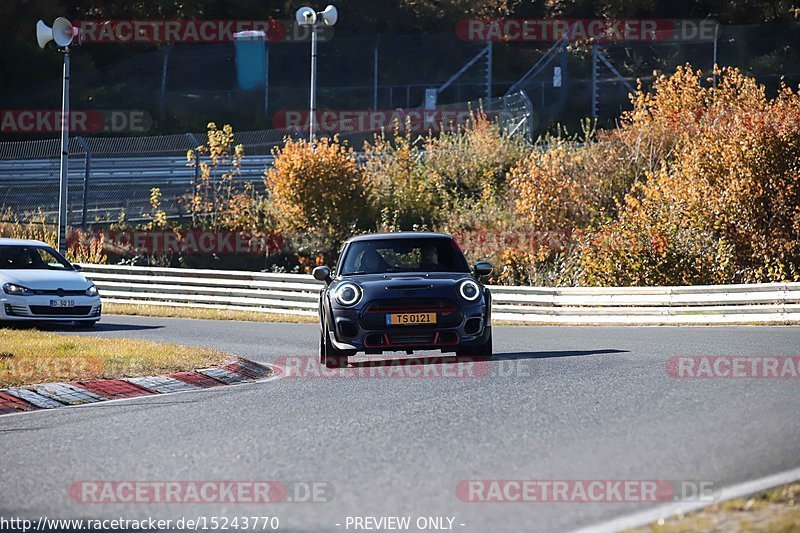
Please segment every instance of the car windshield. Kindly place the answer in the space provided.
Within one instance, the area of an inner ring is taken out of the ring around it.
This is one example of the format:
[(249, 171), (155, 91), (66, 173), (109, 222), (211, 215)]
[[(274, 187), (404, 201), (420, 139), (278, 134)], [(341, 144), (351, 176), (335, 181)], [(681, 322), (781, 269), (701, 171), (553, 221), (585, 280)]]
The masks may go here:
[(344, 275), (407, 272), (469, 272), (469, 267), (463, 255), (451, 238), (394, 239), (388, 238), (352, 242), (347, 249), (340, 273)]
[(74, 270), (71, 264), (57, 252), (51, 248), (46, 247), (19, 245), (0, 245), (0, 270), (6, 269), (23, 270)]

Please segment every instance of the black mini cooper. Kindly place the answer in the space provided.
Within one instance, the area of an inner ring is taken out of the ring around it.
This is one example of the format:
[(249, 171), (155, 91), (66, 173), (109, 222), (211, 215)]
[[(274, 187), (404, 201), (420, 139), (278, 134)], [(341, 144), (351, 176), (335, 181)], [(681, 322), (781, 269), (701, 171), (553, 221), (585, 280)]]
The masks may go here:
[(479, 262), (471, 270), (461, 250), (450, 236), (436, 233), (401, 232), (364, 235), (350, 239), (343, 246), (335, 273), (325, 266), (314, 268), (313, 276), (326, 284), (321, 293), (319, 311), (321, 328), (319, 348), (320, 363), (332, 368), (348, 366), (348, 357), (358, 352), (377, 354), (389, 351), (441, 350), (463, 356), (492, 356), (491, 315), (491, 293), (480, 281), (492, 272), (489, 262)]

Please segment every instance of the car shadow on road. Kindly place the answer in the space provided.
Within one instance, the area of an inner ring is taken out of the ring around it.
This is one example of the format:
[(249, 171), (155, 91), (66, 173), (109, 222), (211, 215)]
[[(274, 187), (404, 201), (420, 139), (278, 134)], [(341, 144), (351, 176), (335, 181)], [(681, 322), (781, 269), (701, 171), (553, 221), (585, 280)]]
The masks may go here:
[(42, 331), (65, 332), (95, 332), (136, 331), (156, 329), (160, 329), (164, 327), (163, 325), (119, 324), (121, 323), (102, 323), (102, 322), (90, 328), (82, 327), (67, 323), (36, 323), (14, 325), (15, 329), (37, 329)]
[(596, 350), (570, 350), (556, 351), (524, 352), (519, 352), (497, 353), (492, 356), (491, 360), (509, 360), (538, 359), (599, 355), (603, 355), (623, 353), (629, 353), (629, 350), (609, 349), (598, 349)]
[(595, 350), (574, 350), (530, 352), (506, 352), (494, 354), (491, 358), (484, 356), (456, 356), (452, 354), (434, 355), (420, 355), (400, 357), (361, 356), (358, 361), (350, 361), (350, 367), (367, 368), (385, 366), (409, 366), (451, 363), (466, 363), (480, 361), (516, 360), (531, 359), (539, 359), (598, 355), (624, 353), (628, 353), (628, 350), (610, 349), (599, 349)]

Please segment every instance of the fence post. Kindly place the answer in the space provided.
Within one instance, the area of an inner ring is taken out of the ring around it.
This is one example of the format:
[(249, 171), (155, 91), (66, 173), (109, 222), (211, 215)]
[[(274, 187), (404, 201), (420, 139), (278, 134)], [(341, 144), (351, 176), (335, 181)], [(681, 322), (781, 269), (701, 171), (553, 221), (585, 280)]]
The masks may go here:
[(493, 41), (489, 40), (487, 44), (487, 60), (486, 83), (486, 96), (487, 100), (492, 98), (493, 70)]
[(373, 69), (373, 110), (377, 110), (378, 104), (378, 90), (379, 68), (379, 50), (380, 34), (377, 34), (374, 46)]
[(598, 48), (595, 43), (592, 47), (592, 66), (591, 93), (591, 110), (590, 115), (593, 119), (597, 117), (598, 109), (598, 83), (597, 79), (598, 55)]
[(168, 65), (169, 56), (172, 44), (167, 44), (163, 50), (162, 67), (159, 101), (159, 116), (163, 121), (165, 114), (165, 106), (166, 88)]
[(81, 228), (85, 230), (87, 227), (87, 214), (88, 206), (89, 184), (91, 172), (92, 153), (90, 147), (83, 137), (79, 136), (76, 139), (83, 149), (85, 153), (85, 168), (83, 184), (82, 215), (81, 213)]

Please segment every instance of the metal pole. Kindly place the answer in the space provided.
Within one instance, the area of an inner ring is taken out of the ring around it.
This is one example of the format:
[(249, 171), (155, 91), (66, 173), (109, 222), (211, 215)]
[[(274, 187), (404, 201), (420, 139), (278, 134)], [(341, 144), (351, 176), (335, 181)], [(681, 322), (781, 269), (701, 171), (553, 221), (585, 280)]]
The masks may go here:
[(60, 180), (59, 187), (59, 223), (57, 245), (59, 252), (65, 254), (67, 245), (66, 236), (68, 197), (68, 149), (70, 120), (69, 113), (69, 90), (70, 64), (69, 47), (65, 47), (63, 51), (64, 55), (64, 65), (63, 70), (61, 130)]
[(486, 88), (486, 96), (487, 100), (492, 98), (492, 84), (493, 82), (492, 78), (493, 74), (493, 41), (489, 40), (487, 44), (487, 65)]
[(315, 130), (316, 96), (316, 73), (317, 51), (317, 25), (312, 25), (311, 52), (311, 69), (310, 92), (310, 104), (309, 127), (309, 142), (313, 142), (315, 138)]
[(265, 77), (264, 100), (264, 111), (265, 119), (269, 117), (268, 113), (269, 95), (269, 52), (270, 46), (268, 38), (265, 37), (264, 43), (265, 49)]
[(597, 113), (597, 74), (598, 52), (597, 45), (592, 45), (592, 69), (591, 92), (591, 117), (596, 119)]
[(373, 109), (377, 111), (378, 99), (378, 90), (379, 68), (379, 45), (380, 33), (376, 37), (374, 48), (373, 75)]
[(718, 32), (719, 24), (715, 24), (714, 36), (713, 49), (713, 65), (712, 69), (713, 87), (716, 88), (717, 77), (716, 72), (717, 65), (718, 37)]
[(91, 162), (92, 160), (90, 147), (83, 137), (79, 136), (76, 139), (83, 149), (85, 154), (85, 162), (83, 188), (83, 197), (82, 206), (81, 225), (82, 229), (86, 230), (87, 226), (88, 202), (89, 190), (89, 183), (91, 172)]
[(159, 104), (159, 115), (162, 120), (164, 119), (165, 109), (165, 97), (168, 66), (169, 54), (172, 46), (168, 44), (163, 51), (161, 82)]

